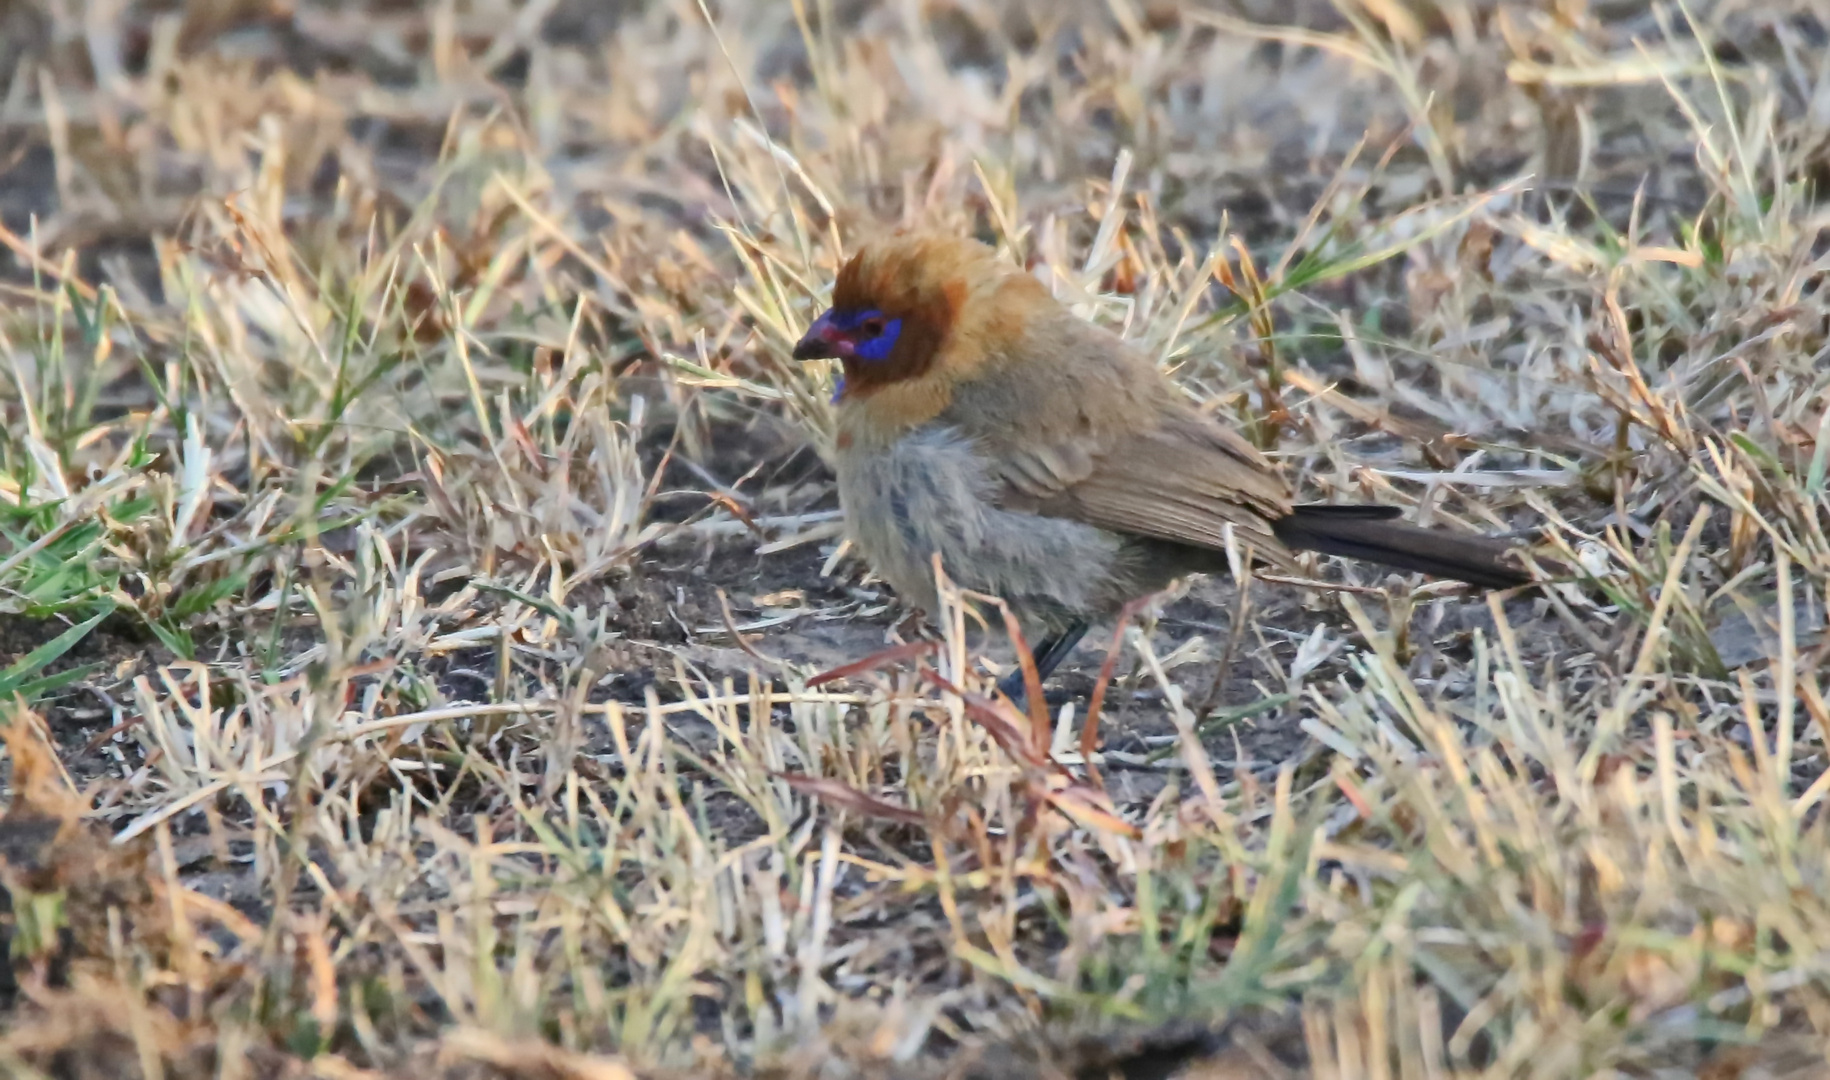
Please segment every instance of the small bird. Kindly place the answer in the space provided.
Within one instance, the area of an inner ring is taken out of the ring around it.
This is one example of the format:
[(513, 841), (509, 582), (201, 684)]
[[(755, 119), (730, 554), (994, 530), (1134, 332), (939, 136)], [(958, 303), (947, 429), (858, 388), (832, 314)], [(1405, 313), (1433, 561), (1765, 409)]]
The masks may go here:
[[(1290, 488), (1259, 450), (1187, 401), (1155, 364), (1112, 332), (1075, 317), (1038, 281), (975, 240), (930, 232), (898, 232), (861, 247), (837, 274), (830, 309), (818, 317), (792, 351), (795, 360), (838, 359), (844, 372), (836, 394), (835, 467), (847, 533), (878, 575), (913, 605), (933, 612), (938, 604), (930, 560), (936, 552), (958, 585), (1001, 597), (1044, 637), (1034, 656), (1044, 679), (1071, 651), (1091, 622), (1192, 572), (1224, 572), (1228, 526), (1238, 546), (1278, 569), (1293, 570), (1295, 551), (1332, 553), (1496, 589), (1524, 584), (1530, 577), (1506, 558), (1507, 544), (1490, 538), (1425, 529), (1395, 521), (1399, 508), (1371, 505), (1295, 505)], [(1013, 671), (1000, 689), (1019, 700), (1021, 672)]]

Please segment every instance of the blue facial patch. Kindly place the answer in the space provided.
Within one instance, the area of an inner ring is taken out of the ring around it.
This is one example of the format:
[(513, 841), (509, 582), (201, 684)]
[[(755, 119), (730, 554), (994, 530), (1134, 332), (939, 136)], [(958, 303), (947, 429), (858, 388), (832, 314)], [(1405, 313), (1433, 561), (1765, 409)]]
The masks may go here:
[[(898, 339), (902, 322), (901, 318), (885, 319), (881, 311), (873, 309), (854, 311), (831, 311), (827, 317), (834, 328), (847, 334), (851, 339), (853, 355), (858, 359), (869, 362), (879, 362), (887, 359)], [(874, 320), (882, 325), (874, 334), (866, 336), (863, 332), (867, 324)]]
[(901, 319), (892, 319), (884, 322), (882, 330), (873, 338), (859, 340), (855, 346), (855, 354), (861, 359), (868, 361), (881, 361), (887, 358), (897, 341), (901, 325)]

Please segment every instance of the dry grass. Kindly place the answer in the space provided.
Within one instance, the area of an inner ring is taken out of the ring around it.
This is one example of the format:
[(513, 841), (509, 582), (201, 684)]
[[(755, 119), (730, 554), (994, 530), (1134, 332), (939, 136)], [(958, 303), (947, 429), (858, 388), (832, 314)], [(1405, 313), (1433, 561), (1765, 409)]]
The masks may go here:
[[(1261, 3), (593, 4), (64, 3), (0, 2), (0, 242), (10, 251), (0, 322), (0, 691), (22, 695), (7, 729), (12, 803), (0, 826), (12, 958), (0, 1068), (8, 1077), (199, 1076), (1056, 1075), (1194, 1054), (1213, 1077), (1807, 1077), (1830, 1069), (1830, 719), (1819, 684), (1830, 540), (1830, 25), (1808, 0), (1655, 7), (1609, 0)], [(1083, 747), (1089, 677), (1067, 679), (1049, 714), (1022, 718), (980, 699), (1003, 639), (996, 606), (950, 592), (937, 637), (821, 682), (814, 674), (883, 649), (900, 614), (838, 544), (823, 444), (828, 374), (786, 358), (849, 244), (901, 220), (948, 224), (998, 241), (1079, 309), (1150, 348), (1203, 406), (1236, 420), (1318, 499), (1338, 492), (1534, 539), (1545, 588), (1493, 599), (1326, 563), (1313, 572), (1344, 587), (1201, 584), (1121, 629), (1097, 748)]]

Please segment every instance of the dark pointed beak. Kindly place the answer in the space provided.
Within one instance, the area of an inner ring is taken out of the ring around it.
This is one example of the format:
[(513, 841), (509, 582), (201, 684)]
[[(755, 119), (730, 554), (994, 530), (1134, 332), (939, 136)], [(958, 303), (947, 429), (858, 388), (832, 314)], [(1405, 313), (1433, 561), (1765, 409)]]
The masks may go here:
[(829, 312), (817, 318), (792, 350), (792, 358), (798, 361), (840, 358), (839, 343), (839, 333), (832, 323)]

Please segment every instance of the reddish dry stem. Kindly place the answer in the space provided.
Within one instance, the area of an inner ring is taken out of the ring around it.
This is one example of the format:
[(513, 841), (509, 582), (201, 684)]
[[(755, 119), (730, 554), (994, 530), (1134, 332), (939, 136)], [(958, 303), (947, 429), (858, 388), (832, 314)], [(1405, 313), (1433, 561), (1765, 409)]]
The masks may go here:
[(1146, 596), (1127, 603), (1117, 618), (1112, 638), (1089, 704), (1086, 718), (1082, 728), (1079, 750), (1090, 776), (1103, 788), (1103, 780), (1093, 762), (1093, 755), (1097, 749), (1100, 717), (1107, 691), (1122, 647), (1124, 631), (1130, 622), (1154, 597)]
[(924, 657), (936, 651), (938, 646), (932, 641), (915, 641), (894, 646), (856, 661), (823, 672), (808, 680), (807, 687), (811, 689), (833, 682), (889, 667), (908, 660)]

